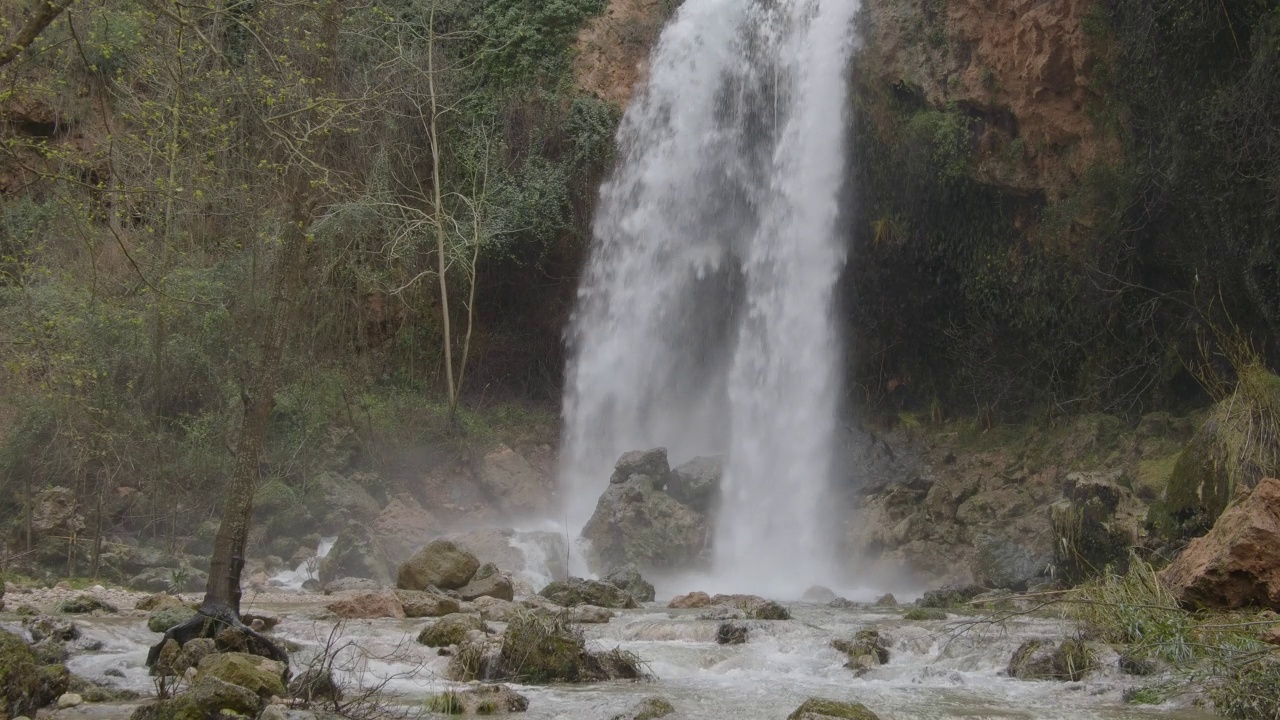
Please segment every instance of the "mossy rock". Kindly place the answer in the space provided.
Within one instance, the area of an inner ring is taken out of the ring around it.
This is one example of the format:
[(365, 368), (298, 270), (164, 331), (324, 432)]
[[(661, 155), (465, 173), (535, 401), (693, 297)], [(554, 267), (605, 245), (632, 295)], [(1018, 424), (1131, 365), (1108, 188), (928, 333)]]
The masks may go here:
[(42, 665), (21, 638), (6, 631), (0, 629), (0, 709), (10, 717), (33, 716), (37, 710), (54, 702), (62, 694), (67, 691), (70, 675), (63, 665)]
[(1180, 546), (1188, 540), (1206, 533), (1233, 499), (1238, 489), (1254, 487), (1261, 478), (1277, 475), (1280, 466), (1280, 378), (1259, 366), (1241, 371), (1235, 393), (1217, 404), (1177, 460), (1164, 492), (1148, 513), (1148, 524), (1160, 538), (1174, 546)]
[(931, 621), (946, 620), (948, 616), (946, 612), (942, 610), (934, 608), (918, 608), (910, 608), (903, 616), (903, 620), (914, 621)]
[(951, 608), (965, 606), (968, 601), (985, 592), (988, 589), (980, 585), (953, 585), (926, 592), (917, 603), (918, 608)]
[(639, 608), (637, 601), (626, 591), (611, 583), (572, 577), (554, 581), (539, 591), (539, 595), (563, 607), (571, 607), (581, 605), (590, 605), (607, 608)]
[(610, 720), (655, 720), (666, 717), (674, 713), (675, 709), (670, 702), (661, 697), (651, 696), (643, 699), (626, 712), (614, 715)]
[(268, 699), (273, 696), (283, 697), (287, 694), (284, 682), (287, 672), (286, 666), (282, 663), (261, 657), (244, 653), (232, 652), (209, 655), (200, 660), (197, 671), (197, 680), (202, 677), (211, 677), (250, 690), (263, 699)]
[(87, 593), (59, 603), (54, 611), (67, 614), (86, 614), (98, 611), (113, 613), (119, 612), (116, 607)]
[(264, 704), (262, 699), (253, 691), (208, 675), (197, 677), (189, 690), (172, 699), (152, 701), (137, 708), (130, 716), (130, 720), (212, 720), (230, 715), (256, 717)]
[(1081, 681), (1097, 665), (1092, 651), (1083, 641), (1076, 639), (1067, 639), (1057, 645), (1039, 640), (1030, 640), (1023, 643), (1015, 652), (1007, 668), (1007, 674), (1012, 677), (1023, 680)]
[(164, 633), (169, 629), (184, 622), (197, 614), (195, 610), (185, 605), (177, 605), (160, 609), (151, 613), (147, 622), (148, 629), (157, 633)]
[(860, 703), (853, 703), (817, 698), (807, 700), (789, 716), (786, 720), (879, 720), (878, 716)]
[(852, 640), (844, 639), (837, 639), (832, 642), (832, 646), (849, 657), (851, 661), (864, 656), (871, 658), (874, 664), (881, 665), (888, 663), (891, 655), (888, 640), (881, 635), (878, 629), (870, 628), (858, 631)]
[(528, 707), (528, 699), (505, 685), (496, 684), (479, 686), (462, 690), (450, 690), (431, 696), (425, 701), (424, 708), (427, 712), (451, 715), (491, 715), (526, 711)]
[(455, 613), (440, 618), (420, 632), (417, 639), (419, 643), (429, 647), (446, 647), (452, 645), (459, 645), (465, 640), (467, 633), (473, 630), (487, 632), (488, 628), (484, 621), (475, 616), (459, 613)]

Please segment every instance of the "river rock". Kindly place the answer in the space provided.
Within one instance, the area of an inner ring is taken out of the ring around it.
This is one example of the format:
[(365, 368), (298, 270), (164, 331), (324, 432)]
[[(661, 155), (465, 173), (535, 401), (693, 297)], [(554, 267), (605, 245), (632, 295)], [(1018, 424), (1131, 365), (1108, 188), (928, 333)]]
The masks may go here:
[(713, 605), (721, 605), (743, 611), (749, 618), (759, 620), (789, 620), (791, 616), (788, 610), (777, 602), (753, 595), (736, 594), (732, 595), (723, 595), (719, 594), (712, 597), (711, 601)]
[(64, 693), (56, 700), (56, 705), (59, 710), (63, 710), (73, 708), (83, 704), (84, 700), (81, 695), (74, 693)]
[(217, 718), (232, 715), (255, 717), (265, 704), (254, 691), (224, 681), (210, 675), (196, 678), (189, 690), (171, 699), (153, 701), (136, 708), (129, 720), (191, 720), (195, 718)]
[(734, 645), (743, 644), (747, 642), (749, 631), (747, 626), (740, 623), (728, 621), (724, 621), (717, 626), (716, 642), (721, 645)]
[(463, 587), (470, 581), (480, 566), (479, 559), (450, 540), (440, 539), (432, 542), (422, 548), (400, 567), (397, 582), (397, 588), (411, 590), (426, 590), (432, 587), (453, 590)]
[(620, 484), (625, 482), (633, 476), (638, 475), (648, 477), (660, 488), (664, 486), (670, 470), (666, 448), (656, 448), (645, 451), (632, 451), (624, 453), (615, 464), (615, 469), (610, 479), (611, 484)]
[(548, 493), (541, 475), (521, 454), (503, 444), (485, 456), (481, 462), (477, 475), (480, 485), (496, 502), (499, 509), (509, 516), (533, 513), (545, 506)]
[(832, 646), (837, 650), (845, 654), (848, 659), (846, 667), (855, 670), (860, 674), (876, 666), (887, 664), (890, 659), (890, 642), (876, 629), (870, 628), (858, 631), (852, 640), (846, 639), (837, 639), (832, 642)]
[(283, 697), (287, 694), (284, 681), (287, 676), (287, 666), (283, 663), (255, 655), (236, 652), (209, 654), (198, 662), (196, 680), (203, 676), (210, 676), (252, 691), (265, 700), (275, 696)]
[(417, 642), (428, 647), (443, 647), (462, 644), (470, 631), (478, 631), (486, 634), (489, 630), (483, 620), (472, 615), (456, 613), (439, 618), (420, 632), (417, 638)]
[(404, 619), (406, 615), (403, 605), (395, 593), (388, 591), (375, 593), (362, 593), (349, 596), (326, 605), (326, 609), (343, 619), (365, 619), (387, 617)]
[(68, 614), (87, 614), (95, 612), (115, 613), (119, 610), (113, 605), (90, 594), (84, 593), (72, 599), (60, 602), (55, 608), (56, 612)]
[(1252, 492), (1242, 497), (1224, 511), (1207, 535), (1193, 540), (1159, 576), (1181, 604), (1190, 607), (1238, 608), (1255, 605), (1280, 611), (1280, 480), (1269, 478), (1262, 480)]
[(0, 628), (0, 714), (15, 717), (22, 715), (35, 716), (37, 710), (54, 702), (68, 689), (70, 675), (61, 664), (47, 665), (41, 664), (24, 641), (15, 635)]
[(528, 699), (506, 685), (494, 684), (468, 688), (464, 690), (450, 690), (429, 698), (425, 707), (429, 712), (450, 715), (489, 715), (522, 712), (528, 710)]
[(1049, 680), (1078, 682), (1083, 679), (1094, 666), (1092, 651), (1081, 640), (1067, 639), (1056, 645), (1052, 643), (1039, 640), (1028, 640), (1017, 649), (1011, 659), (1006, 672), (1011, 677), (1023, 680)]
[(148, 630), (158, 633), (163, 633), (171, 628), (184, 622), (197, 614), (196, 610), (186, 605), (179, 605), (158, 610), (150, 614), (147, 623)]
[(1050, 506), (1050, 518), (1054, 536), (1054, 565), (1061, 577), (1069, 582), (1079, 582), (1112, 565), (1114, 572), (1122, 573), (1126, 571), (1130, 548), (1137, 543), (1140, 522), (1135, 509), (1137, 502), (1129, 491), (1118, 484), (1120, 473), (1072, 473), (1067, 476), (1064, 491), (1066, 498)]
[(73, 641), (81, 637), (81, 631), (75, 623), (68, 620), (64, 620), (45, 615), (23, 619), (22, 626), (27, 629), (34, 643), (49, 639), (56, 640), (64, 643)]
[(615, 613), (611, 610), (604, 608), (591, 605), (582, 605), (572, 608), (572, 616), (573, 622), (587, 624), (602, 624), (607, 623), (615, 617)]
[(514, 612), (521, 612), (521, 605), (497, 598), (485, 596), (476, 599), (470, 603), (471, 611), (478, 613), (481, 619), (488, 621), (507, 622)]
[(610, 583), (579, 578), (569, 578), (552, 582), (540, 591), (539, 595), (561, 606), (568, 607), (583, 605), (593, 605), (606, 608), (635, 608), (640, 607), (635, 599), (627, 592)]
[(186, 604), (179, 597), (165, 593), (157, 593), (148, 596), (136, 602), (134, 607), (138, 610), (152, 612), (168, 608), (186, 606)]
[(695, 591), (687, 594), (677, 596), (668, 603), (668, 608), (677, 609), (703, 608), (708, 607), (712, 604), (710, 596), (707, 593), (699, 591)]
[[(599, 499), (595, 511), (581, 533), (591, 544), (588, 559), (594, 569), (607, 570), (631, 564), (644, 569), (677, 569), (689, 567), (696, 561), (706, 546), (708, 531), (706, 517), (683, 504), (661, 490), (656, 479), (648, 475), (634, 474), (622, 482), (611, 482)], [(640, 464), (647, 466), (654, 463), (646, 462)]]
[(171, 662), (171, 666), (175, 674), (180, 675), (184, 674), (188, 668), (197, 667), (205, 658), (217, 653), (216, 641), (210, 638), (195, 638), (182, 645), (180, 650)]
[(829, 588), (819, 585), (814, 585), (807, 589), (803, 594), (801, 598), (803, 602), (819, 604), (826, 604), (837, 599), (836, 593)]
[(603, 578), (604, 581), (612, 584), (626, 591), (639, 602), (652, 602), (655, 598), (655, 590), (653, 585), (644, 579), (634, 565), (629, 564), (615, 569)]
[(678, 501), (703, 514), (710, 514), (719, 502), (720, 485), (723, 472), (723, 458), (718, 456), (697, 457), (672, 470), (668, 476), (666, 492)]
[(878, 607), (897, 607), (899, 604), (895, 597), (892, 593), (886, 593), (880, 597), (875, 601), (874, 605)]
[(985, 587), (973, 584), (967, 585), (953, 585), (926, 592), (917, 602), (917, 606), (921, 608), (950, 608), (964, 606), (969, 600), (987, 591)]
[(671, 703), (665, 699), (657, 696), (651, 696), (643, 699), (627, 711), (613, 716), (609, 720), (656, 720), (672, 714), (675, 710)]
[(812, 698), (807, 700), (789, 716), (786, 720), (878, 720), (880, 718), (860, 703), (850, 703), (818, 698)]
[(439, 617), (459, 612), (461, 603), (456, 599), (437, 593), (423, 591), (395, 590), (394, 594), (399, 600), (404, 610), (405, 616), (409, 618)]
[(330, 595), (345, 592), (359, 591), (368, 592), (375, 592), (383, 589), (384, 585), (375, 580), (368, 578), (343, 577), (328, 583), (323, 586), (323, 594)]
[(328, 554), (320, 561), (318, 578), (322, 584), (346, 577), (371, 579), (381, 586), (388, 586), (392, 584), (387, 556), (381, 542), (366, 525), (351, 523), (346, 526), (338, 536)]
[(514, 600), (514, 587), (510, 575), (499, 572), (497, 568), (489, 562), (477, 571), (475, 576), (468, 584), (457, 591), (462, 600), (470, 601), (482, 597), (493, 597), (508, 601)]

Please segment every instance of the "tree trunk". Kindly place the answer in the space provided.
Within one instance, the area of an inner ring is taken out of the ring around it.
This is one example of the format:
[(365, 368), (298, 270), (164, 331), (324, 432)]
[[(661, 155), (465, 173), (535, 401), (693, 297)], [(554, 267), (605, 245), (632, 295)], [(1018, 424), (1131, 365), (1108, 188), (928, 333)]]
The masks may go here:
[(48, 0), (39, 3), (13, 41), (0, 48), (0, 68), (13, 60), (28, 46), (64, 11), (71, 5), (74, 0)]
[(291, 214), (278, 263), (273, 295), (260, 346), (260, 363), (245, 401), (243, 422), (221, 524), (215, 538), (204, 599), (194, 618), (169, 630), (149, 652), (147, 665), (154, 665), (164, 644), (172, 639), (182, 644), (197, 637), (217, 637), (228, 628), (239, 632), (245, 651), (288, 662), (287, 654), (280, 646), (244, 625), (240, 619), (241, 579), (254, 499), (259, 479), (260, 462), (279, 377), (284, 347), (300, 274), (308, 217), (305, 181), (295, 181), (290, 204)]

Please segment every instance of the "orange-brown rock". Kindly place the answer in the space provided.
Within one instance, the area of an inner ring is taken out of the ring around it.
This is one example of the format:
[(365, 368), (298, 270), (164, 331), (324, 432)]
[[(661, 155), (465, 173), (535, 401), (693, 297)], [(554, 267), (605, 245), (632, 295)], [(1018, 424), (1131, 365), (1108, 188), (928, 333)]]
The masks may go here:
[(699, 608), (709, 607), (711, 604), (711, 597), (705, 592), (696, 591), (687, 594), (678, 596), (672, 599), (668, 605), (668, 608), (678, 609)]
[(1208, 534), (1191, 542), (1188, 546), (1161, 575), (1162, 580), (1183, 605), (1228, 608), (1259, 606), (1280, 610), (1280, 480), (1268, 478), (1261, 481), (1251, 493), (1236, 500), (1219, 518)]
[(574, 72), (576, 83), (581, 89), (615, 105), (625, 108), (639, 84), (647, 78), (650, 51), (656, 42), (670, 13), (671, 0), (611, 0), (604, 13), (590, 21), (579, 34), (575, 48)]
[(404, 619), (406, 614), (402, 603), (395, 593), (388, 591), (376, 593), (362, 593), (343, 598), (327, 605), (326, 609), (343, 619), (393, 618)]
[(1092, 163), (1110, 156), (1119, 147), (1097, 129), (1087, 110), (1091, 95), (1089, 75), (1095, 65), (1098, 51), (1083, 24), (1095, 0), (958, 0), (937, 4), (903, 0), (885, 0), (867, 5), (866, 51), (859, 57), (864, 69), (886, 86), (902, 83), (919, 89), (927, 102), (937, 109), (956, 104), (977, 119), (977, 180), (1023, 193), (1043, 190), (1051, 200), (1063, 195)]
[(1276, 646), (1280, 646), (1280, 627), (1275, 627), (1263, 632), (1261, 639), (1264, 643)]

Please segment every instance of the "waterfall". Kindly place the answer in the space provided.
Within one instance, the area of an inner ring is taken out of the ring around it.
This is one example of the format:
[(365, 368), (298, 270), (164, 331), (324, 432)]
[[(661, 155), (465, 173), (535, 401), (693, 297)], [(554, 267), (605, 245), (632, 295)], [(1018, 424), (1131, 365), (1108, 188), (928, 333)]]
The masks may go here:
[(832, 295), (845, 258), (834, 227), (845, 160), (847, 75), (857, 0), (686, 0), (664, 31), (652, 57), (649, 83), (629, 107), (619, 131), (619, 168), (601, 190), (592, 249), (569, 334), (571, 361), (565, 395), (561, 480), (570, 521), (579, 527), (589, 516), (618, 455), (627, 450), (665, 445), (674, 463), (703, 453), (727, 456), (714, 550), (716, 575), (745, 590), (778, 591), (818, 580), (831, 543), (825, 515), (838, 404), (840, 350)]

